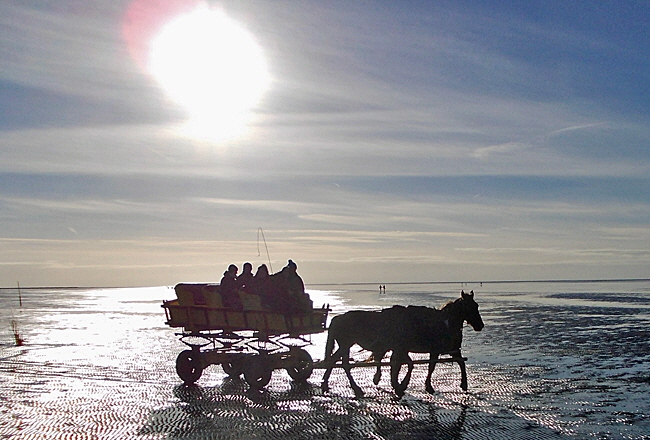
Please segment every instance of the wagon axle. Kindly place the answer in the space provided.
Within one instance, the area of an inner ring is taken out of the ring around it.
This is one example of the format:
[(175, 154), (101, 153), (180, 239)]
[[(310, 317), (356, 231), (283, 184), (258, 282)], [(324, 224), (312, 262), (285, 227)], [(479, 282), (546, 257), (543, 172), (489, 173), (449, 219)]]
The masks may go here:
[(176, 370), (178, 375), (185, 384), (193, 384), (200, 379), (204, 369), (211, 365), (220, 365), (226, 374), (232, 377), (238, 377), (242, 375), (250, 387), (254, 389), (261, 389), (269, 383), (273, 370), (284, 368), (292, 379), (299, 382), (305, 382), (311, 375), (314, 365), (311, 355), (304, 349), (294, 346), (289, 346), (288, 350), (279, 352), (240, 353), (226, 352), (215, 350), (202, 351), (197, 348), (182, 351), (178, 356), (176, 362)]

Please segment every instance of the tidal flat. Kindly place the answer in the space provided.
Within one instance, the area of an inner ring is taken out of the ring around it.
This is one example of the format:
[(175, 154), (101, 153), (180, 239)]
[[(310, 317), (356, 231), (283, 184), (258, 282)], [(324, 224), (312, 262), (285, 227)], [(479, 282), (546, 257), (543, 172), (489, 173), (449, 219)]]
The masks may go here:
[[(465, 326), (463, 353), (468, 359), (469, 391), (460, 390), (460, 374), (457, 364), (438, 364), (433, 377), (435, 395), (424, 392), (425, 365), (417, 365), (405, 396), (398, 400), (392, 391), (386, 366), (379, 386), (372, 383), (373, 368), (355, 368), (353, 374), (366, 396), (356, 400), (343, 371), (337, 368), (331, 376), (329, 393), (319, 389), (323, 370), (316, 369), (305, 384), (295, 383), (284, 370), (276, 370), (265, 389), (252, 392), (244, 380), (229, 378), (219, 366), (209, 366), (195, 386), (183, 386), (175, 371), (175, 358), (185, 347), (165, 321), (162, 300), (175, 298), (173, 287), (83, 289), (79, 288), (22, 289), (20, 307), (17, 289), (0, 289), (0, 438), (25, 439), (203, 439), (481, 439), (650, 439), (650, 281), (569, 283), (453, 283), (388, 285), (385, 294), (372, 285), (307, 286), (315, 305), (329, 302), (333, 316), (354, 309), (372, 310), (397, 304), (439, 306), (458, 297), (461, 289), (474, 290), (486, 328), (480, 333)], [(313, 335), (307, 349), (314, 359), (323, 359), (326, 334)], [(12, 321), (25, 344), (16, 347)], [(362, 361), (369, 354), (356, 350), (352, 354)]]

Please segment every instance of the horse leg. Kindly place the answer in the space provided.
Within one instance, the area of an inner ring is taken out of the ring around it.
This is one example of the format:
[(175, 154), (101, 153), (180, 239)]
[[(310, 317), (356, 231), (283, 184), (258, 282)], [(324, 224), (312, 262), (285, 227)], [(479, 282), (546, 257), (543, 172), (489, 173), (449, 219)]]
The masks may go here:
[(326, 370), (324, 374), (323, 379), (321, 385), (321, 389), (324, 393), (325, 392), (329, 391), (329, 387), (328, 383), (329, 377), (331, 374), (333, 367), (329, 366)]
[(406, 358), (405, 358), (408, 368), (408, 370), (402, 382), (403, 387), (403, 391), (405, 391), (409, 385), (413, 369), (414, 369), (414, 365), (412, 360), (408, 354), (408, 353), (405, 354)]
[(336, 361), (342, 357), (341, 352), (341, 346), (339, 349), (326, 360), (328, 366), (323, 376), (323, 379), (321, 385), (321, 390), (325, 392), (329, 390), (328, 381), (334, 367)]
[[(407, 352), (397, 351), (393, 351), (390, 361), (391, 371), (391, 384), (398, 398), (400, 398), (404, 395), (405, 391), (409, 384), (413, 368), (413, 363)], [(406, 363), (409, 369), (402, 382), (399, 382), (399, 375), (401, 368), (401, 366)]]
[(426, 392), (430, 394), (434, 394), (434, 390), (431, 381), (432, 375), (438, 360), (439, 353), (435, 353), (431, 352), (430, 355), (430, 359), (428, 367), (428, 371), (427, 376), (425, 382), (425, 388)]
[(381, 362), (386, 353), (385, 351), (383, 352), (374, 352), (373, 355), (374, 360), (378, 363), (377, 367), (376, 372), (373, 378), (373, 384), (378, 385), (380, 381), (381, 377)]
[(351, 369), (349, 361), (349, 347), (348, 350), (343, 354), (342, 359), (342, 366), (348, 378), (350, 385), (354, 391), (356, 397), (358, 398), (363, 397), (364, 393), (362, 389), (357, 385), (353, 378), (351, 373)]
[(467, 391), (468, 387), (468, 383), (466, 369), (465, 361), (463, 359), (462, 361), (462, 356), (460, 350), (454, 355), (459, 357), (457, 362), (460, 368), (461, 372), (461, 388), (463, 391)]

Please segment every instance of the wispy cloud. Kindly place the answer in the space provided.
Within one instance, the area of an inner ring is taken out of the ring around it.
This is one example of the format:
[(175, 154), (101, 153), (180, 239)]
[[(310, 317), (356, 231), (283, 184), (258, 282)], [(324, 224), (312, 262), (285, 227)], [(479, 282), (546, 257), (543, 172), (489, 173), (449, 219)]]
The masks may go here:
[(256, 230), (263, 226), (276, 265), (293, 256), (307, 280), (334, 281), (550, 277), (631, 276), (647, 271), (650, 154), (647, 93), (650, 42), (637, 17), (617, 9), (607, 30), (592, 8), (559, 9), (551, 4), (522, 7), (411, 3), (378, 5), (350, 2), (242, 2), (223, 4), (224, 10), (253, 32), (268, 56), (274, 84), (255, 110), (249, 132), (237, 139), (216, 143), (184, 137), (177, 130), (185, 115), (129, 56), (119, 31), (127, 2), (91, 2), (77, 8), (58, 2), (0, 4), (0, 57), (3, 67), (0, 79), (0, 199), (0, 276), (37, 284), (91, 282), (110, 283), (118, 272), (124, 284), (169, 283), (184, 279), (215, 280), (229, 261), (265, 261), (257, 253)]

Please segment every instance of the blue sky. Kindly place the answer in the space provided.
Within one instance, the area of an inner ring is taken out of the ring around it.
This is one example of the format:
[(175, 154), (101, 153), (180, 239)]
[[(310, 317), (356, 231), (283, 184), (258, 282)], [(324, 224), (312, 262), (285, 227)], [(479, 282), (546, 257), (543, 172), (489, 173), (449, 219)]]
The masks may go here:
[(161, 86), (131, 58), (121, 31), (130, 2), (7, 0), (0, 7), (0, 285), (167, 285), (182, 281), (217, 281), (229, 263), (267, 263), (266, 250), (258, 244), (258, 229), (263, 228), (274, 271), (294, 258), (306, 283), (618, 278), (647, 278), (650, 259), (650, 34), (647, 22), (650, 6), (648, 1), (441, 2), (247, 1), (210, 3), (250, 31), (265, 53), (272, 83), (253, 111), (254, 117), (241, 136), (217, 142), (180, 135), (172, 129), (186, 118), (186, 110), (169, 100)]

